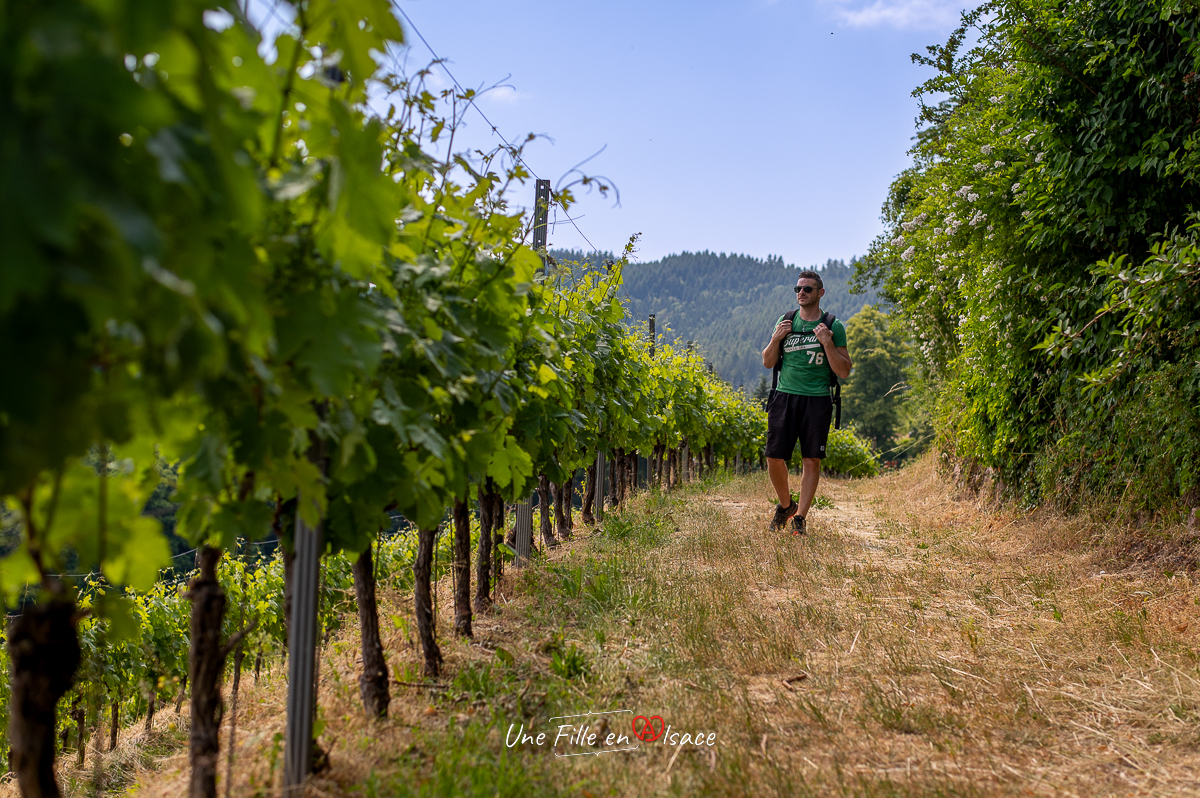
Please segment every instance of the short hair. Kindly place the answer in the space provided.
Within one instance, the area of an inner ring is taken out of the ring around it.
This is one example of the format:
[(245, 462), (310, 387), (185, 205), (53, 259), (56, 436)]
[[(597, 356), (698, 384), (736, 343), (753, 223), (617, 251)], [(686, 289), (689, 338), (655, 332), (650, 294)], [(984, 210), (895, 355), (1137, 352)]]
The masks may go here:
[(803, 270), (799, 272), (797, 279), (797, 285), (800, 279), (810, 279), (815, 281), (818, 289), (823, 289), (823, 282), (820, 276), (816, 271), (810, 270)]

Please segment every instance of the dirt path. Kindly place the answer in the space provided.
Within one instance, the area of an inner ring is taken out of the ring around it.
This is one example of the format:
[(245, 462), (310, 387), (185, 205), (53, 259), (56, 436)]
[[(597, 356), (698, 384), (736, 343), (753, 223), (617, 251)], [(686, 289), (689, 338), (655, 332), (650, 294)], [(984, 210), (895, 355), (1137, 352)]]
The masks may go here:
[[(810, 534), (800, 539), (765, 529), (773, 504), (765, 477), (756, 475), (658, 497), (647, 495), (530, 568), (508, 571), (495, 612), (476, 620), (474, 641), (452, 639), (448, 582), (439, 585), (439, 633), (447, 663), (444, 677), (431, 685), (420, 680), (408, 595), (386, 591), (381, 608), (394, 683), (391, 718), (382, 724), (364, 722), (357, 698), (356, 632), (350, 628), (323, 650), (320, 712), (332, 768), (315, 779), (310, 794), (339, 796), (874, 795), (1200, 795), (1200, 589), (1190, 574), (1147, 569), (1113, 574), (1096, 556), (1097, 531), (1080, 520), (1006, 514), (955, 496), (924, 462), (897, 474), (869, 481), (823, 481), (823, 508), (810, 513)], [(270, 796), (278, 777), (277, 732), (282, 730), (284, 685), (278, 669), (246, 692), (233, 794)], [(691, 734), (667, 744), (667, 735), (619, 752), (598, 743), (506, 743), (513, 729), (549, 731), (566, 722), (620, 734), (637, 714)], [(137, 776), (141, 796), (181, 795), (187, 760), (178, 751)]]
[[(1190, 576), (1144, 570), (1111, 576), (1079, 542), (1078, 523), (1049, 517), (1018, 518), (989, 513), (972, 501), (955, 500), (927, 465), (920, 471), (867, 482), (827, 482), (822, 493), (834, 506), (810, 514), (811, 538), (798, 544), (809, 560), (792, 564), (791, 575), (804, 585), (802, 598), (790, 601), (811, 642), (802, 659), (809, 677), (789, 696), (754, 694), (780, 738), (780, 760), (824, 774), (836, 769), (870, 783), (895, 782), (916, 793), (1200, 794), (1200, 745), (1196, 659), (1197, 589)], [(762, 521), (763, 511), (741, 495), (714, 498), (749, 535)], [(761, 591), (749, 594), (766, 614), (776, 598)]]

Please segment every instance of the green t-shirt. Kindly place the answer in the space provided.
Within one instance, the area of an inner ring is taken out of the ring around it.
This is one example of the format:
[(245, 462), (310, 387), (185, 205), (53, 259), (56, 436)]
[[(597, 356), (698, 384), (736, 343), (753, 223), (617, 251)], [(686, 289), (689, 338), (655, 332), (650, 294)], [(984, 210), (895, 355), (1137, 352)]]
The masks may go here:
[[(797, 314), (793, 319), (793, 330), (783, 340), (783, 358), (777, 388), (780, 392), (804, 396), (828, 396), (832, 371), (827, 361), (824, 347), (813, 332), (825, 316), (822, 312), (822, 317), (814, 321), (805, 321)], [(832, 326), (833, 343), (836, 348), (846, 346), (846, 331), (840, 319), (835, 319)], [(776, 325), (784, 319), (782, 315)]]

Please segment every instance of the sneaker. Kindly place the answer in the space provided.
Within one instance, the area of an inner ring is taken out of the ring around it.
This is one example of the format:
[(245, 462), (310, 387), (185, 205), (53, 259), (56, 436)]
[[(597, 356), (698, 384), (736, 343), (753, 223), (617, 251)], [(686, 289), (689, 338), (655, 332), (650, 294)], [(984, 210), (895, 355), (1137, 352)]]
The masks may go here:
[(788, 519), (795, 515), (798, 510), (798, 503), (793, 500), (787, 508), (777, 505), (773, 520), (771, 524), (771, 530), (776, 531), (784, 529), (787, 523)]
[(806, 534), (806, 522), (804, 517), (797, 516), (792, 519), (791, 528), (791, 534), (794, 536), (800, 536)]

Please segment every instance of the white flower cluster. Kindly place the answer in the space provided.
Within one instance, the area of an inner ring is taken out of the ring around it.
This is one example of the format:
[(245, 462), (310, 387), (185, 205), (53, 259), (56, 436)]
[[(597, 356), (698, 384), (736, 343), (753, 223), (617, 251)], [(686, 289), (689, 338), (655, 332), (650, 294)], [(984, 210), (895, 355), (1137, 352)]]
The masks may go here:
[(972, 203), (979, 199), (979, 194), (972, 191), (972, 185), (964, 185), (954, 193), (955, 196)]
[(981, 211), (976, 211), (976, 212), (969, 221), (969, 224), (973, 227), (978, 225), (983, 222), (987, 220), (987, 215)]
[(897, 247), (903, 245), (905, 242), (905, 238), (902, 236), (898, 236), (890, 241), (890, 244)]
[(901, 260), (906, 262), (911, 260), (915, 255), (915, 246), (911, 246), (901, 254)]
[(1000, 168), (1005, 166), (1005, 162), (998, 160), (994, 162), (994, 167), (996, 168)]
[(920, 226), (928, 217), (928, 213), (921, 213), (912, 220), (901, 224), (901, 227), (907, 232), (911, 232)]
[(947, 216), (946, 221), (947, 226), (945, 230), (946, 234), (953, 237), (957, 232), (962, 223), (953, 212)]
[(1024, 144), (1028, 145), (1034, 136), (1035, 134), (1031, 133), (1021, 138), (1021, 140)]
[(989, 98), (991, 103), (995, 104), (999, 104), (1001, 101), (1001, 97), (994, 95)]
[(1044, 152), (1040, 152), (1036, 155), (1035, 159), (1035, 163), (1041, 163), (1043, 160), (1045, 154)]
[(1015, 194), (1020, 191), (1022, 183), (1017, 182), (1012, 185), (1011, 191)]
[(993, 147), (990, 145), (983, 145), (981, 148), (981, 153), (984, 155), (990, 155), (993, 151)]
[(976, 163), (974, 166), (974, 170), (977, 172), (982, 172), (988, 168), (986, 164), (982, 163)]

